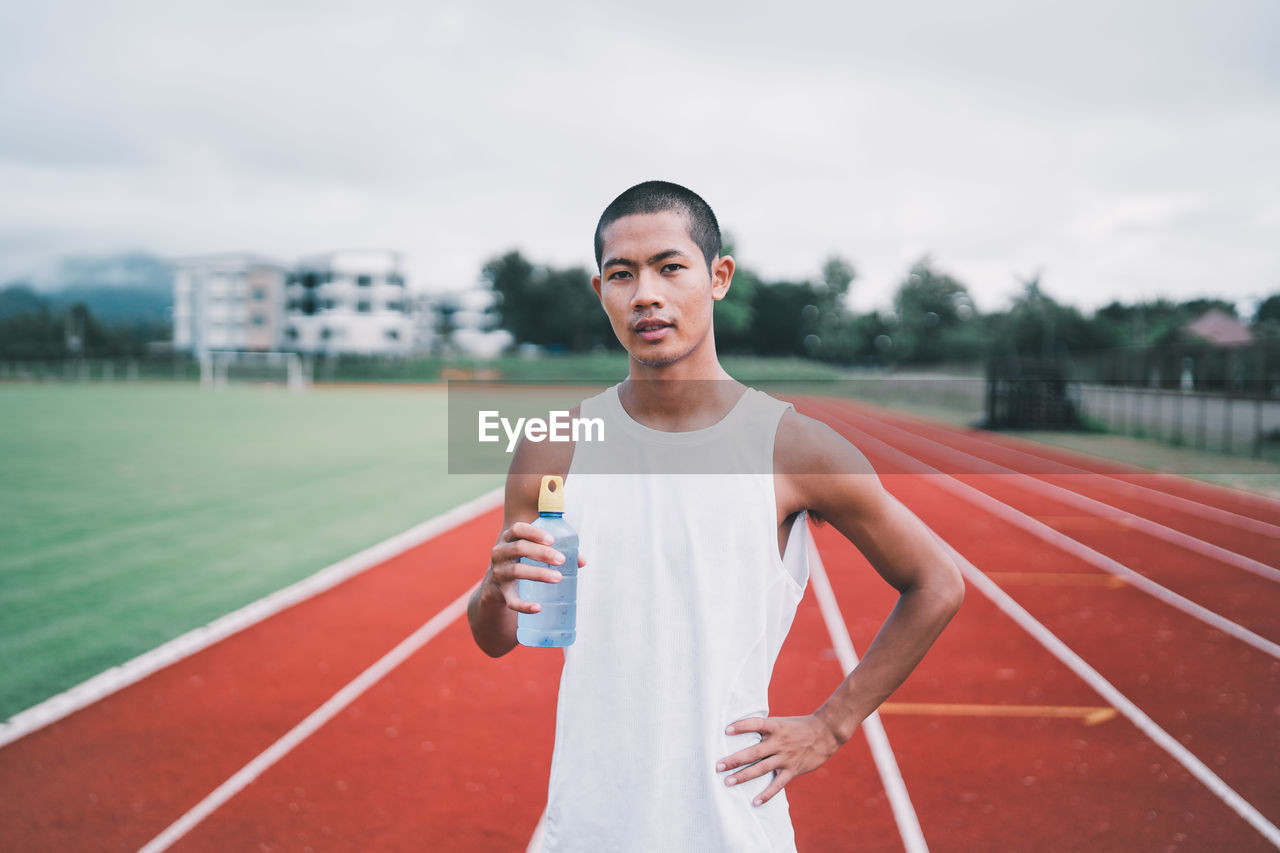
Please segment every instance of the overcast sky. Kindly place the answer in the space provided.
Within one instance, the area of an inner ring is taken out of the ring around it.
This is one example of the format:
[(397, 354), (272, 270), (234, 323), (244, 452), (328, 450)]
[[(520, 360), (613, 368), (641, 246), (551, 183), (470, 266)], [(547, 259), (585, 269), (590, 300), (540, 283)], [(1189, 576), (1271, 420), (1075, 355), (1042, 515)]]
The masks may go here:
[(591, 234), (600, 211), (622, 188), (651, 177), (682, 182), (706, 197), (735, 241), (737, 260), (769, 277), (809, 277), (835, 252), (855, 263), (854, 308), (885, 306), (911, 262), (923, 255), (968, 285), (982, 311), (1001, 308), (1037, 270), (1051, 296), (1088, 310), (1114, 299), (1224, 295), (1247, 306), (1280, 288), (1280, 5), (1272, 0), (1209, 2), (983, 2), (698, 4), (693, 2), (520, 3), (58, 2), (0, 6), (0, 281), (45, 273), (59, 255), (141, 249), (169, 256), (245, 249), (284, 259), (335, 248), (381, 246), (403, 250), (413, 287), (448, 290), (473, 284), (484, 259), (514, 247), (540, 263), (593, 265)]

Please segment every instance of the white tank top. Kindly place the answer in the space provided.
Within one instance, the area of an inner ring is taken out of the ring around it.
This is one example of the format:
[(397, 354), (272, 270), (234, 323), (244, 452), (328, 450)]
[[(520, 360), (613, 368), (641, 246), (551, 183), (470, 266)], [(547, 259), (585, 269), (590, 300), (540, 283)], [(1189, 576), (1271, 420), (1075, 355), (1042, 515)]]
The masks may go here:
[(605, 442), (578, 441), (565, 485), (566, 518), (578, 533), (586, 565), (579, 574), (576, 642), (565, 650), (544, 834), (545, 851), (637, 851), (791, 851), (796, 849), (784, 791), (759, 808), (751, 802), (772, 780), (773, 773), (727, 788), (715, 762), (760, 741), (758, 733), (725, 736), (726, 725), (741, 718), (768, 715), (768, 687), (775, 661), (807, 582), (807, 521), (802, 515), (790, 532), (783, 557), (778, 552), (772, 449), (779, 420), (789, 405), (749, 388), (720, 423), (701, 430), (672, 433), (647, 428), (625, 414), (616, 386), (582, 403), (581, 416), (605, 419)]

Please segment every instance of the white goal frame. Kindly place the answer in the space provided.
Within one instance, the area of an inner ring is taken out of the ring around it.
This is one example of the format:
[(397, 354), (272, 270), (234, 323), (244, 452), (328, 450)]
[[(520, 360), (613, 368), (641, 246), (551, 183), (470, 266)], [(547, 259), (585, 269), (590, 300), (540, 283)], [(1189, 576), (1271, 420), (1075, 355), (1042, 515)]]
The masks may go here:
[(210, 350), (201, 355), (200, 362), (201, 385), (208, 388), (222, 388), (228, 384), (231, 368), (235, 366), (251, 366), (284, 367), (287, 387), (293, 391), (305, 390), (312, 384), (311, 365), (295, 352), (232, 350)]

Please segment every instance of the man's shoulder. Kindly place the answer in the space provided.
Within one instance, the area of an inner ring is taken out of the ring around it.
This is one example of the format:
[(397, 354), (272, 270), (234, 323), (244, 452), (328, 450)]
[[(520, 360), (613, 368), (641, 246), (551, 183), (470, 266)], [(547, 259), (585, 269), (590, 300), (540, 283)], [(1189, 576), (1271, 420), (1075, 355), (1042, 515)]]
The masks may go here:
[(779, 421), (775, 443), (775, 473), (780, 474), (864, 474), (873, 472), (867, 459), (852, 442), (827, 423), (789, 408)]

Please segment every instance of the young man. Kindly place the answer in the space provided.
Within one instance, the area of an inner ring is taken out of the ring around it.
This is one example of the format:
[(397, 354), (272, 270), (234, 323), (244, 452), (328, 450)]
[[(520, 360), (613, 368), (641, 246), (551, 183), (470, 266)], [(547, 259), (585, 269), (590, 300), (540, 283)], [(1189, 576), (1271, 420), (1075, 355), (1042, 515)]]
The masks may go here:
[[(541, 475), (565, 475), (566, 517), (581, 536), (577, 640), (565, 650), (544, 838), (547, 851), (783, 851), (795, 849), (783, 786), (822, 765), (908, 676), (961, 604), (964, 584), (954, 565), (915, 517), (885, 491), (862, 454), (830, 428), (731, 378), (718, 362), (712, 326), (713, 305), (730, 290), (735, 261), (720, 253), (720, 229), (708, 204), (679, 185), (654, 181), (631, 187), (605, 209), (595, 235), (598, 268), (592, 285), (631, 361), (627, 380), (582, 404), (572, 415), (606, 420), (606, 442), (520, 444), (507, 479), (504, 524), (485, 574), (467, 612), (476, 642), (487, 654), (500, 657), (515, 646), (516, 614), (538, 609), (518, 596), (517, 579), (559, 582), (560, 572), (519, 563), (523, 556), (558, 566), (563, 561), (546, 534), (532, 527)], [(822, 706), (802, 717), (770, 717), (766, 697), (772, 668), (807, 581), (806, 514), (821, 515), (854, 544), (901, 597), (857, 667)]]

